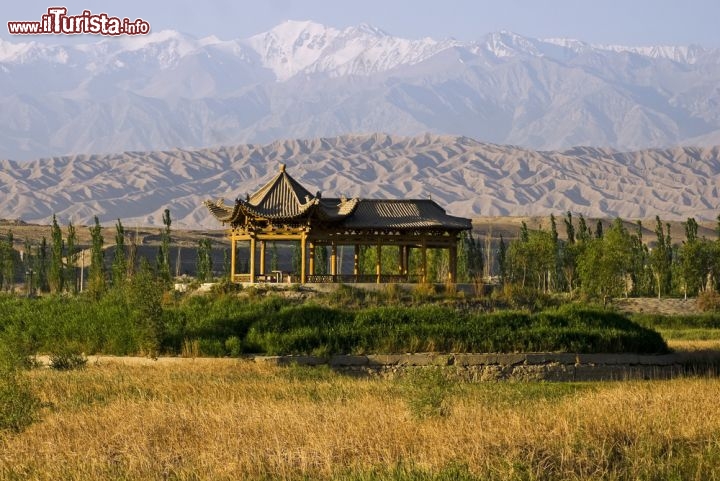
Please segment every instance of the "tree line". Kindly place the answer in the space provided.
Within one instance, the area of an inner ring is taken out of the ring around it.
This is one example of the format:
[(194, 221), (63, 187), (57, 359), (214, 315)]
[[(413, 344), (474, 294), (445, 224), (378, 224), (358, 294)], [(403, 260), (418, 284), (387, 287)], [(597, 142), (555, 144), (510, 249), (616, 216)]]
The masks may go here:
[[(656, 216), (654, 238), (647, 242), (643, 237), (643, 224), (638, 220), (630, 230), (619, 217), (606, 228), (599, 219), (593, 229), (581, 214), (577, 219), (568, 211), (562, 220), (565, 236), (560, 238), (557, 219), (552, 214), (549, 227), (532, 230), (523, 221), (518, 238), (507, 241), (501, 236), (496, 242), (489, 235), (483, 240), (466, 233), (459, 242), (457, 272), (459, 282), (489, 282), (552, 293), (582, 294), (604, 300), (619, 296), (694, 296), (706, 291), (717, 291), (720, 287), (720, 215), (717, 224), (718, 240), (709, 240), (698, 235), (698, 224), (693, 217), (683, 223), (684, 237), (683, 242), (673, 242), (670, 225)], [(58, 293), (85, 290), (98, 297), (111, 286), (119, 286), (131, 279), (142, 265), (168, 286), (172, 279), (170, 252), (172, 219), (167, 208), (162, 217), (163, 225), (154, 265), (147, 259), (138, 257), (138, 233), (128, 235), (119, 218), (115, 226), (115, 247), (111, 265), (106, 268), (103, 233), (97, 217), (89, 228), (90, 246), (86, 250), (79, 247), (76, 227), (69, 221), (65, 237), (54, 214), (50, 228), (50, 243), (45, 237), (35, 246), (26, 240), (22, 252), (15, 249), (12, 231), (0, 238), (0, 289), (13, 290), (17, 278), (24, 278), (29, 291)], [(212, 239), (205, 238), (198, 241), (196, 261), (196, 279), (202, 283), (213, 278)], [(446, 279), (449, 266), (448, 250), (431, 248), (428, 253), (428, 279), (441, 283)], [(393, 274), (399, 262), (397, 249), (384, 246), (381, 251), (383, 273)], [(374, 272), (377, 253), (375, 247), (361, 250), (361, 271)], [(318, 247), (315, 251), (317, 273), (327, 273), (328, 248)], [(273, 242), (270, 247), (270, 268), (277, 271), (279, 256), (277, 246)], [(410, 273), (420, 267), (419, 251), (414, 250), (410, 259)], [(291, 265), (299, 270), (299, 251), (296, 245), (291, 254)], [(81, 278), (79, 271), (87, 261), (88, 274)], [(226, 251), (223, 272), (230, 274)], [(238, 256), (239, 265), (242, 270), (242, 257)]]
[[(56, 216), (52, 217), (49, 238), (44, 235), (37, 244), (26, 240), (21, 251), (14, 248), (15, 239), (12, 230), (0, 238), (0, 289), (13, 292), (19, 279), (24, 280), (28, 293), (48, 292), (53, 293), (88, 291), (91, 295), (97, 297), (113, 286), (122, 286), (142, 269), (148, 270), (152, 275), (168, 285), (174, 277), (171, 271), (170, 253), (172, 220), (169, 209), (165, 209), (162, 219), (164, 226), (160, 232), (160, 241), (154, 263), (138, 254), (139, 234), (128, 234), (119, 218), (115, 225), (114, 247), (111, 263), (106, 263), (105, 241), (98, 217), (94, 216), (94, 223), (89, 227), (90, 245), (86, 247), (79, 246), (76, 226), (68, 222), (64, 235)], [(198, 241), (197, 252), (196, 278), (201, 282), (211, 279), (213, 271), (212, 240), (205, 238)]]
[(670, 295), (695, 296), (706, 291), (717, 291), (720, 286), (720, 215), (717, 226), (718, 240), (709, 240), (698, 235), (698, 224), (693, 217), (683, 223), (685, 241), (673, 243), (670, 225), (656, 216), (654, 233), (655, 237), (649, 244), (643, 237), (642, 221), (636, 221), (634, 228), (628, 229), (622, 219), (616, 218), (607, 229), (600, 220), (593, 231), (581, 214), (576, 225), (572, 212), (567, 212), (563, 220), (566, 238), (560, 240), (556, 217), (551, 215), (549, 229), (530, 230), (523, 221), (519, 236), (508, 244), (501, 237), (497, 255), (497, 275), (501, 284), (510, 283), (548, 293), (566, 292), (572, 295), (578, 293), (605, 300), (614, 297), (666, 296)]

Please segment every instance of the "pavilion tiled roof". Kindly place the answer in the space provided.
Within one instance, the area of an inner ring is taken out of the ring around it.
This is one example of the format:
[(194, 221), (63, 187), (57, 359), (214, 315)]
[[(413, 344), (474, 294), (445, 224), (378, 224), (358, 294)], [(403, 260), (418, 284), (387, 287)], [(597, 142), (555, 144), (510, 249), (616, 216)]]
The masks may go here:
[(319, 193), (315, 197), (287, 173), (284, 164), (276, 176), (256, 192), (245, 199), (237, 199), (234, 206), (225, 205), (223, 201), (206, 201), (205, 204), (213, 215), (222, 223), (239, 224), (247, 217), (257, 217), (273, 220), (297, 220), (307, 218), (313, 218), (334, 224), (338, 227), (356, 230), (379, 229), (433, 229), (466, 230), (471, 229), (471, 219), (449, 216), (442, 207), (430, 199), (419, 199), (397, 200), (345, 198), (322, 198)]
[(238, 200), (248, 212), (261, 217), (274, 219), (293, 218), (300, 216), (319, 203), (314, 196), (287, 173), (283, 164), (279, 173), (269, 182), (245, 201)]
[(343, 226), (352, 229), (414, 229), (441, 228), (455, 230), (462, 230), (471, 229), (471, 219), (451, 216), (440, 206), (435, 201), (428, 199), (391, 200), (377, 199), (361, 199), (353, 215), (348, 217), (342, 222)]

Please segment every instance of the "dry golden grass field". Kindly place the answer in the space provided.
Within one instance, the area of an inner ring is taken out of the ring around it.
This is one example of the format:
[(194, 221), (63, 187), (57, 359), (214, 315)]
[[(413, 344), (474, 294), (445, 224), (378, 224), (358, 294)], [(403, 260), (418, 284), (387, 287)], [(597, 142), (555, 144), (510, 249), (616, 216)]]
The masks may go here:
[(347, 377), (324, 368), (274, 367), (236, 359), (166, 359), (140, 362), (102, 359), (76, 371), (31, 370), (30, 382), (44, 404), (39, 420), (21, 433), (0, 432), (0, 480), (110, 480), (375, 479), (414, 480), (477, 479), (518, 480), (591, 479), (704, 480), (720, 478), (720, 417), (717, 412), (720, 380), (704, 378), (596, 383), (458, 383), (445, 380), (439, 370), (410, 373), (397, 380)]

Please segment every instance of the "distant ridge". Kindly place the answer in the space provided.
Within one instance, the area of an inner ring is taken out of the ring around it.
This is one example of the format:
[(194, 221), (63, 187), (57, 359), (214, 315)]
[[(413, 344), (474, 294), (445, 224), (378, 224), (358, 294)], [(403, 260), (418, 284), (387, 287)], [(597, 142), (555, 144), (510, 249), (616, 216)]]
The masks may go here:
[(24, 162), (0, 161), (0, 218), (47, 224), (54, 212), (64, 224), (71, 219), (77, 224), (90, 224), (95, 214), (107, 225), (119, 218), (130, 225), (161, 225), (162, 210), (170, 207), (175, 227), (219, 229), (202, 204), (204, 200), (222, 198), (230, 200), (254, 191), (276, 173), (280, 163), (286, 164), (289, 172), (311, 192), (319, 190), (328, 195), (388, 198), (433, 198), (451, 214), (465, 217), (559, 215), (569, 210), (590, 217), (648, 218), (658, 215), (668, 220), (683, 220), (690, 216), (700, 220), (713, 220), (720, 214), (720, 147), (681, 147), (624, 152), (582, 146), (561, 151), (540, 151), (480, 142), (467, 137), (428, 134), (409, 137), (380, 134), (366, 134), (200, 149), (69, 156)]

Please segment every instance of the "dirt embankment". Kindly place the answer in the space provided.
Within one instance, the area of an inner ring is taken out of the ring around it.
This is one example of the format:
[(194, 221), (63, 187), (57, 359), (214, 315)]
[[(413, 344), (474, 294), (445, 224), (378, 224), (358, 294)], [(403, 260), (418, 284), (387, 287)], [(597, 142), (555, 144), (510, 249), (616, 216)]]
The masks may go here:
[(681, 299), (671, 298), (630, 298), (626, 299), (618, 299), (614, 301), (614, 305), (622, 312), (631, 313), (641, 313), (670, 315), (697, 314), (701, 312), (698, 307), (696, 298)]

